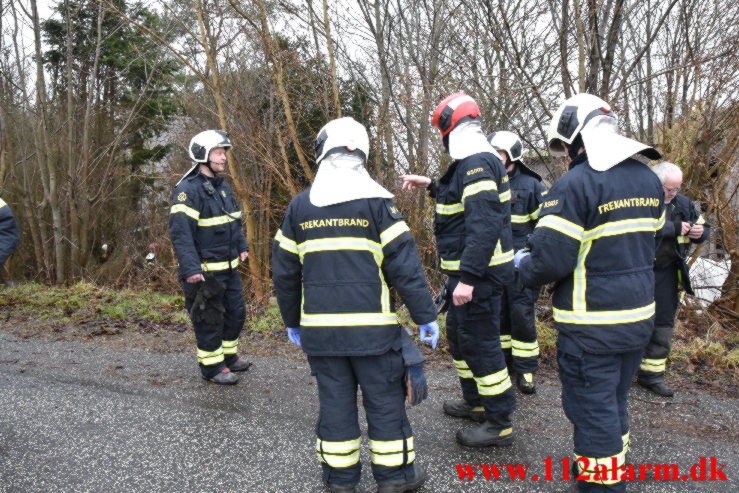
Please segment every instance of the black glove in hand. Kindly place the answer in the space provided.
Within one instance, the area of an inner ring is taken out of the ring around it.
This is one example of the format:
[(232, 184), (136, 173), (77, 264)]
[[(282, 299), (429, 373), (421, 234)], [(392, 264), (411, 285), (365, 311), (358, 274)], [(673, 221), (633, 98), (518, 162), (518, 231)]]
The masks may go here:
[(408, 402), (413, 406), (420, 404), (428, 395), (428, 388), (423, 368), (423, 363), (405, 367), (404, 382), (408, 400)]

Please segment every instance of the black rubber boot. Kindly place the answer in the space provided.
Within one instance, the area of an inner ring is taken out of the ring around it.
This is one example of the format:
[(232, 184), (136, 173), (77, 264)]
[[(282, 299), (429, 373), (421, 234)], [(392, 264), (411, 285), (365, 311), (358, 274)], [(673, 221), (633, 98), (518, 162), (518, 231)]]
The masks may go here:
[(461, 444), (469, 447), (508, 446), (512, 445), (515, 437), (512, 427), (503, 429), (489, 421), (485, 421), (477, 427), (459, 430), (456, 435), (457, 441)]
[(378, 483), (378, 493), (400, 493), (412, 491), (422, 486), (426, 480), (427, 476), (424, 468), (414, 462), (413, 466), (414, 468), (414, 477), (410, 480), (401, 480)]
[(652, 382), (646, 382), (642, 380), (636, 380), (641, 386), (654, 393), (664, 397), (674, 397), (674, 391), (670, 387), (665, 384), (664, 380), (659, 380)]
[(443, 409), (446, 414), (451, 416), (470, 419), (477, 422), (483, 422), (485, 418), (485, 412), (484, 407), (480, 406), (476, 407), (472, 406), (464, 400), (446, 400), (443, 405)]
[(227, 368), (225, 368), (220, 372), (212, 377), (202, 377), (207, 380), (214, 383), (224, 385), (233, 385), (238, 383), (238, 377)]
[(237, 356), (236, 360), (228, 364), (228, 368), (233, 372), (247, 371), (251, 367), (252, 363), (245, 359)]
[(517, 386), (522, 393), (527, 394), (534, 394), (536, 391), (536, 387), (533, 379), (534, 375), (533, 373), (524, 373), (522, 374), (517, 374), (516, 378), (516, 382)]

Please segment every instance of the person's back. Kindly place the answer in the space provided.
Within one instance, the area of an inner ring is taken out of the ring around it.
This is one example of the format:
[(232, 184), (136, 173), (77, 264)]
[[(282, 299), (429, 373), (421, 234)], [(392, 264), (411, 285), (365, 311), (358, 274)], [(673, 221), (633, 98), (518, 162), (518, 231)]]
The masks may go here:
[(4, 264), (17, 247), (20, 237), (19, 230), (11, 209), (9, 205), (0, 197), (0, 270), (2, 270)]
[[(558, 284), (553, 300), (554, 317), (560, 330), (576, 338), (582, 347), (591, 352), (608, 353), (638, 349), (646, 344), (652, 329), (651, 317), (654, 313), (653, 274), (652, 268), (655, 249), (655, 231), (658, 227), (661, 205), (661, 183), (647, 166), (631, 158), (606, 171), (595, 171), (587, 164), (587, 158), (584, 154), (573, 162), (573, 168), (554, 185), (542, 207), (539, 222), (541, 226), (551, 225), (579, 244), (579, 250), (569, 250), (575, 258), (561, 259), (562, 264), (575, 265), (575, 269)], [(550, 250), (552, 255), (558, 254), (557, 250)]]

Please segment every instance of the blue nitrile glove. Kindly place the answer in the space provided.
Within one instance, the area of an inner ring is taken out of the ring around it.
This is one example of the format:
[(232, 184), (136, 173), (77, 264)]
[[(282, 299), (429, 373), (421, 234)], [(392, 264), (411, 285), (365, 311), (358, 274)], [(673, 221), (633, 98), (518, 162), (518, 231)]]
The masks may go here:
[(419, 328), (419, 334), (421, 342), (426, 342), (430, 343), (433, 349), (435, 349), (439, 338), (439, 327), (437, 321), (432, 321), (432, 322), (420, 325)]
[(408, 402), (413, 406), (421, 403), (428, 395), (428, 388), (423, 368), (423, 363), (418, 364), (406, 367), (405, 376), (405, 384)]
[(300, 338), (300, 334), (301, 330), (298, 326), (298, 328), (292, 328), (288, 327), (287, 330), (289, 340), (298, 346), (301, 346)]
[(520, 263), (523, 258), (529, 255), (530, 255), (530, 251), (525, 251), (524, 249), (520, 249), (522, 250), (517, 251), (514, 256), (514, 264), (516, 268), (518, 268)]

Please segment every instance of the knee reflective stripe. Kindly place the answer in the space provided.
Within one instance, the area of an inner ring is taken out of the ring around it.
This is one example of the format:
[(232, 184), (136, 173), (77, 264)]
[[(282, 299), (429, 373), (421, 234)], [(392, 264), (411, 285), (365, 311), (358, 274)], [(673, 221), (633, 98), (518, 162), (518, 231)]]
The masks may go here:
[(404, 440), (380, 441), (370, 440), (370, 445), (371, 459), (374, 464), (390, 467), (394, 467), (412, 463), (415, 459), (415, 455), (413, 441), (413, 436)]
[(467, 364), (464, 360), (453, 360), (454, 363), (457, 369), (458, 376), (461, 378), (473, 378), (473, 374)]
[(512, 355), (516, 357), (524, 358), (531, 357), (537, 357), (539, 354), (539, 346), (537, 341), (531, 342), (525, 342), (512, 339), (511, 343), (512, 349)]
[[(599, 458), (586, 457), (575, 454), (575, 460), (580, 458), (587, 459), (588, 463), (588, 468), (584, 470), (584, 464), (581, 462), (576, 462), (579, 472), (590, 477), (584, 481), (591, 483), (608, 485), (620, 482), (620, 469), (625, 463), (625, 454), (622, 452), (614, 456)], [(618, 479), (613, 479), (615, 477)]]
[(511, 335), (507, 335), (501, 334), (500, 337), (501, 347), (504, 349), (511, 349), (512, 345), (512, 339)]
[(232, 341), (228, 341), (224, 340), (222, 342), (223, 351), (224, 355), (232, 355), (237, 354), (238, 344), (238, 339)]
[(512, 385), (509, 376), (507, 368), (502, 369), (504, 370), (479, 378), (475, 377), (477, 385), (479, 395), (497, 395), (502, 393), (509, 389)]
[(665, 372), (666, 368), (666, 358), (660, 359), (650, 359), (644, 358), (641, 363), (640, 370), (645, 371), (659, 373)]
[(223, 347), (219, 347), (216, 351), (205, 351), (198, 348), (197, 351), (198, 362), (201, 364), (206, 366), (215, 365), (224, 361), (224, 352)]
[(340, 468), (349, 467), (359, 462), (360, 438), (347, 441), (335, 442), (322, 440), (318, 437), (316, 445), (316, 449), (319, 460), (334, 468)]
[(622, 454), (625, 456), (628, 452), (630, 441), (630, 434), (628, 431), (626, 434), (622, 435), (622, 439), (623, 445)]

